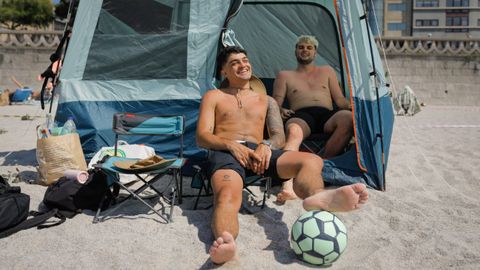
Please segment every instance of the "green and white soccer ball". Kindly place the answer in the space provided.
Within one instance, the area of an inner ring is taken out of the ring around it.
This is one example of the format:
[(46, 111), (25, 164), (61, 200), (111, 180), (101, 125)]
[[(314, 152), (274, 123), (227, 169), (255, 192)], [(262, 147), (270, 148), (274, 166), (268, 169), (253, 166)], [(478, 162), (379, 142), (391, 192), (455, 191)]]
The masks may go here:
[(336, 261), (346, 248), (347, 244), (347, 231), (345, 226), (339, 218), (330, 212), (317, 210), (307, 212), (300, 216), (292, 226), (291, 235), (291, 246), (298, 258), (308, 263), (316, 265), (329, 265)]

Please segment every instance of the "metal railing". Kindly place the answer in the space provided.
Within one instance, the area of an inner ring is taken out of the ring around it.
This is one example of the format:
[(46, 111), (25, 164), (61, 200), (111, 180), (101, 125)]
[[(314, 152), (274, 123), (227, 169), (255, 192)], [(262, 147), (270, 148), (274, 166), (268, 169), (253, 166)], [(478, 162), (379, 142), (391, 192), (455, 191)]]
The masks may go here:
[[(379, 48), (383, 45), (386, 55), (423, 55), (428, 56), (432, 55), (453, 56), (480, 56), (480, 39), (473, 39), (469, 38), (457, 39), (418, 37), (381, 37), (380, 43), (380, 37), (376, 37), (376, 43)], [(49, 49), (56, 48), (60, 42), (63, 32), (61, 31), (26, 31), (6, 30), (0, 29), (0, 48), (42, 48)]]

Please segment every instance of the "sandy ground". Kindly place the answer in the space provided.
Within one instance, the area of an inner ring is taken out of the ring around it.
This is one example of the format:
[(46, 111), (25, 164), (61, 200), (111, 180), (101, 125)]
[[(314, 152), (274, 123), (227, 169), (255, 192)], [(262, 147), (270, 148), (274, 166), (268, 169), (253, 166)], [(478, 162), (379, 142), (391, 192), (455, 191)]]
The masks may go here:
[[(348, 246), (342, 257), (329, 269), (480, 269), (480, 107), (439, 107), (429, 106), (414, 117), (397, 117), (387, 170), (387, 192), (371, 191), (369, 204), (358, 211), (338, 214), (348, 228)], [(215, 266), (209, 261), (207, 251), (212, 239), (209, 226), (211, 210), (192, 210), (193, 200), (187, 198), (182, 205), (174, 208), (174, 223), (163, 224), (136, 201), (132, 201), (108, 214), (106, 220), (99, 224), (91, 224), (93, 212), (87, 211), (59, 226), (43, 230), (29, 229), (0, 240), (0, 269), (209, 269)], [(220, 267), (226, 269), (302, 269), (315, 268), (297, 260), (289, 247), (288, 237), (291, 226), (297, 217), (303, 212), (300, 201), (292, 201), (283, 206), (275, 205), (273, 195), (264, 210), (259, 211), (254, 208), (255, 214), (240, 214), (241, 231), (238, 242), (240, 260)], [(36, 179), (35, 126), (45, 118), (26, 121), (12, 115), (43, 115), (38, 106), (14, 105), (0, 108), (0, 129), (7, 132), (0, 135), (0, 173), (5, 176), (18, 170), (22, 179), (18, 184), (31, 198), (31, 209), (37, 209), (46, 187), (27, 183)]]

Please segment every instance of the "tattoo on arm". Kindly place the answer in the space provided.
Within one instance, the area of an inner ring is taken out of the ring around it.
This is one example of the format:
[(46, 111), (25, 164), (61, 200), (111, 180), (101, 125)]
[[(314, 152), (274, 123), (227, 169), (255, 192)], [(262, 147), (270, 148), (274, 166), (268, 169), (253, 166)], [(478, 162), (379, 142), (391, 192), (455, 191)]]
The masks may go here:
[(229, 175), (224, 175), (223, 177), (223, 181), (231, 181), (231, 179)]
[(266, 119), (269, 136), (269, 138), (272, 144), (272, 149), (280, 149), (284, 147), (285, 141), (285, 136), (283, 123), (278, 105), (274, 99), (268, 96), (268, 102), (267, 119)]

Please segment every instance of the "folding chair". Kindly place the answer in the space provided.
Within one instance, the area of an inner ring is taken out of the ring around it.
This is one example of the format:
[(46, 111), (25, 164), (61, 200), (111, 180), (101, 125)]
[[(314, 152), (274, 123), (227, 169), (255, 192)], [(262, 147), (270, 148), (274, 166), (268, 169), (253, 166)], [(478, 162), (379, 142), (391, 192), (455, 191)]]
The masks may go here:
[[(322, 157), (324, 156), (325, 148), (326, 143), (330, 137), (330, 134), (320, 133), (316, 133), (318, 134), (313, 134), (303, 140), (303, 142), (301, 143), (299, 151), (312, 153)], [(344, 148), (342, 153), (344, 153), (348, 151), (355, 143), (354, 137), (352, 136), (348, 144)]]
[(303, 140), (300, 146), (299, 150), (303, 152), (307, 152), (315, 154), (322, 156), (324, 151), (325, 144), (329, 137), (329, 135), (324, 133), (318, 133), (316, 134), (312, 134), (308, 137)]
[[(111, 180), (109, 184), (118, 190), (122, 189), (126, 191), (130, 194), (126, 199), (122, 200), (119, 204), (132, 197), (139, 200), (168, 223), (172, 221), (173, 207), (177, 198), (180, 205), (182, 197), (182, 168), (185, 162), (183, 155), (183, 137), (185, 126), (185, 119), (183, 115), (149, 115), (126, 113), (115, 113), (113, 119), (113, 130), (115, 134), (115, 147), (114, 156), (107, 159), (102, 163), (97, 166), (106, 172)], [(137, 169), (130, 169), (120, 168), (119, 162), (133, 162), (140, 160), (122, 157), (117, 157), (117, 145), (120, 135), (163, 136), (171, 136), (178, 137), (179, 145), (179, 149), (178, 156), (167, 162), (162, 163)], [(170, 204), (170, 213), (166, 216), (154, 208), (154, 206), (145, 201), (139, 194), (148, 188), (164, 199)], [(162, 178), (165, 174), (172, 174), (174, 185), (171, 190), (172, 195), (170, 199), (165, 197), (165, 195), (152, 185)], [(135, 174), (137, 178), (143, 182), (142, 186), (134, 190), (121, 183), (119, 177), (119, 173), (126, 174)], [(94, 223), (99, 222), (99, 215), (103, 204), (101, 204), (94, 218)], [(148, 177), (143, 177), (139, 174), (148, 174)]]
[[(213, 192), (211, 186), (211, 179), (207, 178), (203, 169), (197, 165), (192, 166), (196, 171), (192, 178), (191, 187), (199, 189), (195, 202), (194, 206), (194, 210), (197, 210), (199, 201), (202, 196), (202, 191), (204, 192), (203, 196), (212, 196)], [(256, 196), (248, 187), (255, 186), (264, 186), (263, 196), (262, 200), (261, 209), (265, 208), (266, 200), (270, 195), (270, 189), (272, 184), (271, 177), (267, 177), (255, 175), (251, 176), (247, 176), (243, 184), (243, 189), (248, 192), (251, 196), (256, 197)], [(208, 209), (211, 205), (207, 207)]]

